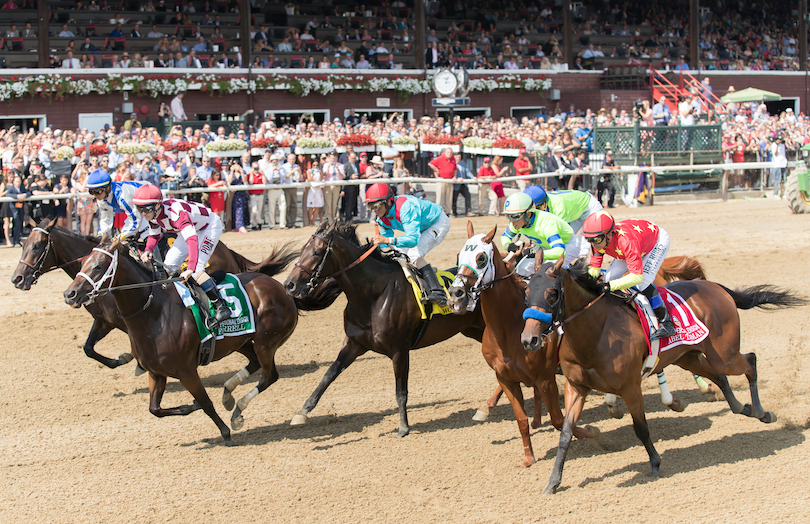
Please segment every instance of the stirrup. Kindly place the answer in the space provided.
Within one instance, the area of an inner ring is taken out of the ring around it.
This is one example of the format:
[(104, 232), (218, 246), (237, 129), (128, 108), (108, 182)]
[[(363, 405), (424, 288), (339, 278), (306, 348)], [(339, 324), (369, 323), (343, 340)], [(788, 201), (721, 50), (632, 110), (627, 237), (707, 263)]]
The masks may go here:
[(654, 339), (659, 339), (667, 337), (676, 335), (677, 331), (674, 326), (671, 320), (669, 320), (660, 323), (658, 328), (650, 335), (651, 340)]
[(646, 359), (643, 365), (642, 372), (641, 372), (643, 379), (650, 375), (657, 366), (660, 360), (658, 355), (649, 355)]

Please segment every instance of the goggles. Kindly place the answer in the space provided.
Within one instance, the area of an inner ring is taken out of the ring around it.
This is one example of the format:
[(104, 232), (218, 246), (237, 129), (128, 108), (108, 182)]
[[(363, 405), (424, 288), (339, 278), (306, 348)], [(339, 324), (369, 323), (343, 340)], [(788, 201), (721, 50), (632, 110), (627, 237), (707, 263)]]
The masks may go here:
[(598, 244), (602, 242), (606, 239), (606, 234), (605, 234), (594, 237), (588, 238), (587, 237), (587, 241), (592, 244)]
[(106, 192), (108, 190), (107, 186), (104, 186), (104, 187), (92, 189), (88, 190), (89, 194), (95, 196), (99, 196)]
[(158, 204), (149, 204), (147, 205), (136, 205), (136, 209), (142, 214), (156, 212), (156, 211)]
[(522, 211), (521, 213), (507, 214), (504, 215), (511, 221), (516, 221), (525, 215)]
[(386, 203), (386, 200), (380, 200), (380, 201), (368, 203), (368, 208), (375, 211), (382, 208)]

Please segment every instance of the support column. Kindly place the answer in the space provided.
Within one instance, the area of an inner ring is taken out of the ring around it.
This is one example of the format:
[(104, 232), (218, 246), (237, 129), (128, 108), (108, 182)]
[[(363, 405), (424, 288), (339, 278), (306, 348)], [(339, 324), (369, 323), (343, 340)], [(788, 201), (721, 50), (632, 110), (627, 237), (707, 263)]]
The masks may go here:
[(414, 51), (416, 55), (416, 69), (425, 69), (426, 65), (426, 33), (425, 6), (425, 0), (415, 0), (415, 7), (414, 11), (415, 21), (415, 31), (414, 38), (415, 40)]
[(252, 62), (252, 42), (250, 37), (251, 5), (250, 0), (239, 0), (240, 20), (240, 26), (239, 30), (240, 40), (240, 46), (242, 61), (242, 67), (248, 67)]
[(38, 68), (46, 68), (50, 67), (49, 54), (50, 44), (49, 46), (48, 5), (46, 1), (40, 0), (37, 4), (38, 34)]
[(568, 65), (570, 69), (573, 65), (573, 47), (572, 24), (571, 0), (564, 0), (563, 3), (564, 16), (563, 33), (563, 44), (564, 48), (563, 53), (564, 53), (563, 60)]
[(700, 27), (699, 0), (690, 0), (690, 55), (689, 64), (691, 69), (695, 70), (699, 69), (699, 49)]
[[(799, 29), (798, 33), (799, 47), (799, 65), (801, 71), (807, 71), (808, 49), (808, 44), (807, 40), (808, 34), (808, 22), (807, 18), (808, 14), (808, 9), (807, 0), (799, 0)], [(805, 102), (805, 112), (807, 111), (806, 100)]]

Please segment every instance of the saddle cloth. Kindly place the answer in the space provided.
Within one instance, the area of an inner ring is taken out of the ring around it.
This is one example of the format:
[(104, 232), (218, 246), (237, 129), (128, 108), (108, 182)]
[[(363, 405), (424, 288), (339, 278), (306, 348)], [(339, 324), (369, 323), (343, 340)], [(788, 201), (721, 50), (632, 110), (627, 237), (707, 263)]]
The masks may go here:
[[(254, 309), (239, 278), (229, 272), (217, 286), (219, 294), (231, 310), (231, 317), (220, 324), (217, 329), (216, 339), (220, 340), (227, 336), (238, 336), (255, 333)], [(175, 287), (185, 306), (189, 308), (194, 315), (201, 341), (207, 340), (213, 335), (204, 324), (199, 308), (186, 285), (180, 282), (175, 282)], [(206, 304), (210, 309), (210, 303)]]
[[(453, 315), (452, 311), (449, 306), (444, 306), (433, 303), (429, 303), (430, 309), (426, 310), (425, 305), (422, 301), (423, 293), (420, 284), (419, 279), (416, 275), (415, 268), (409, 265), (401, 264), (405, 275), (412, 287), (421, 315), (421, 320), (428, 320), (436, 316)], [(451, 286), (455, 277), (456, 267), (449, 270), (437, 270), (438, 279), (445, 291)]]
[[(693, 345), (700, 343), (709, 335), (709, 330), (696, 316), (684, 299), (676, 293), (663, 287), (658, 287), (658, 291), (672, 319), (678, 333), (673, 336), (660, 339), (660, 352), (664, 351), (680, 344)], [(645, 313), (638, 304), (634, 304), (644, 331), (647, 336), (648, 349), (651, 350), (650, 337), (650, 324)]]

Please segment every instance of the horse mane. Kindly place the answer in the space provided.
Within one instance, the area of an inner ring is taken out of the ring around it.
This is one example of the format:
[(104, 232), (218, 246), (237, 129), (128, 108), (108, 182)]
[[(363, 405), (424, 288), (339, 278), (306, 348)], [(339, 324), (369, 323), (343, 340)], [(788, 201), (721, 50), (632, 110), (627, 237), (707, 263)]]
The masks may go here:
[(271, 277), (285, 270), (290, 263), (297, 259), (300, 255), (300, 251), (291, 246), (293, 242), (289, 242), (274, 248), (270, 255), (260, 262), (256, 263), (251, 262), (243, 256), (231, 251), (241, 271), (252, 272), (259, 272)]
[(589, 265), (589, 258), (585, 256), (577, 259), (570, 265), (568, 271), (574, 281), (587, 290), (596, 294), (600, 293), (597, 279), (591, 276), (588, 271)]
[[(51, 230), (59, 232), (59, 234), (70, 238), (84, 241), (98, 245), (100, 241), (98, 237), (90, 235), (86, 235), (80, 234), (64, 228), (60, 226), (53, 226), (55, 227)], [(40, 227), (44, 227), (40, 225)]]
[[(334, 226), (334, 232), (342, 238), (353, 245), (362, 249), (367, 250), (371, 248), (372, 242), (361, 244), (356, 231), (358, 224), (352, 221), (337, 222)], [(384, 263), (395, 264), (398, 263), (390, 257), (382, 253), (379, 249), (375, 249), (369, 257)], [(316, 231), (316, 233), (323, 233), (329, 226), (329, 222), (324, 222)]]

